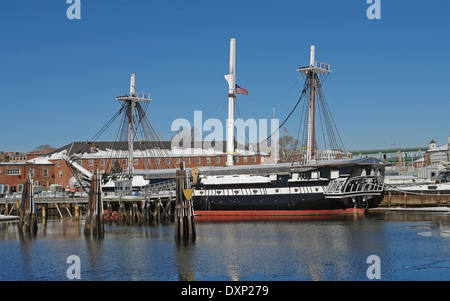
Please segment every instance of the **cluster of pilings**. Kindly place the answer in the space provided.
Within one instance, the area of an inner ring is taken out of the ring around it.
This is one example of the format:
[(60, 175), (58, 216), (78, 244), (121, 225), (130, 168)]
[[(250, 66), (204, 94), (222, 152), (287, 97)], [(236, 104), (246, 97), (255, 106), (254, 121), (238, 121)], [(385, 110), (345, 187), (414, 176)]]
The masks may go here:
[(186, 241), (195, 240), (196, 236), (196, 232), (194, 220), (194, 214), (192, 201), (192, 197), (193, 189), (190, 188), (190, 183), (188, 179), (186, 171), (183, 167), (183, 165), (181, 165), (180, 169), (176, 171), (176, 188), (175, 219), (175, 238)]
[(38, 227), (37, 224), (36, 208), (34, 200), (33, 191), (33, 181), (31, 177), (27, 177), (24, 183), (23, 191), (22, 196), (22, 200), (19, 209), (19, 230), (25, 229), (25, 231), (30, 233), (36, 235)]
[[(158, 223), (171, 222), (173, 216), (175, 224), (175, 238), (185, 240), (183, 241), (195, 240), (196, 234), (193, 205), (191, 200), (193, 189), (190, 188), (190, 180), (188, 179), (186, 171), (182, 165), (176, 173), (176, 188), (175, 205), (171, 194), (162, 197), (138, 199), (104, 200), (102, 195), (101, 180), (101, 176), (97, 170), (91, 177), (91, 184), (85, 218), (84, 235), (103, 238), (105, 233), (104, 222), (117, 223), (121, 225), (147, 225), (151, 223)], [(19, 228), (34, 234), (37, 234), (37, 223), (36, 206), (33, 194), (33, 180), (29, 177), (25, 180), (21, 204), (17, 203), (19, 214)], [(48, 213), (48, 204), (41, 205), (42, 221), (45, 229)], [(75, 204), (74, 217), (66, 207), (71, 218), (81, 220), (82, 215), (80, 206)], [(62, 213), (57, 204), (55, 204), (61, 217)], [(8, 205), (6, 202), (5, 208), (8, 213)]]
[(92, 233), (94, 237), (103, 237), (104, 235), (103, 209), (103, 204), (101, 188), (101, 177), (99, 174), (98, 170), (91, 176), (91, 185), (89, 193), (89, 198), (87, 211), (86, 216), (84, 232), (85, 235), (88, 236)]
[(147, 225), (151, 223), (168, 222), (170, 221), (172, 212), (171, 205), (172, 201), (170, 197), (165, 200), (159, 198), (151, 202), (147, 199), (141, 200), (131, 200), (133, 199), (116, 201), (106, 201), (106, 212), (104, 216), (105, 220), (109, 223), (117, 223), (120, 225)]

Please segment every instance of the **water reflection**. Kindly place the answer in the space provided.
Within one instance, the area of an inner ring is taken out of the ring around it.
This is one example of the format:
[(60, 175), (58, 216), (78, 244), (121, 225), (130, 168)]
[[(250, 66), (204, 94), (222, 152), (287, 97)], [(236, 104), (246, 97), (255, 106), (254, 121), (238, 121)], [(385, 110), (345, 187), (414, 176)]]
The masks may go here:
[(175, 264), (177, 268), (178, 280), (183, 281), (193, 281), (197, 279), (195, 279), (194, 258), (195, 246), (195, 242), (189, 241), (181, 241), (177, 240), (175, 243)]
[[(383, 262), (383, 280), (401, 280), (409, 277), (412, 267), (429, 266), (427, 278), (439, 278), (448, 268), (450, 253), (450, 215), (442, 213), (392, 212), (377, 212), (364, 216), (287, 217), (279, 219), (243, 218), (222, 220), (204, 219), (196, 222), (197, 234), (195, 242), (177, 241), (174, 237), (174, 224), (142, 226), (105, 225), (105, 236), (101, 239), (83, 236), (83, 223), (71, 219), (49, 220), (44, 228), (40, 223), (36, 237), (18, 231), (17, 222), (0, 222), (0, 266), (0, 280), (66, 280), (67, 256), (78, 255), (82, 261), (82, 280), (291, 280), (366, 280), (367, 256), (378, 255)], [(425, 274), (414, 273), (415, 280), (421, 280)]]

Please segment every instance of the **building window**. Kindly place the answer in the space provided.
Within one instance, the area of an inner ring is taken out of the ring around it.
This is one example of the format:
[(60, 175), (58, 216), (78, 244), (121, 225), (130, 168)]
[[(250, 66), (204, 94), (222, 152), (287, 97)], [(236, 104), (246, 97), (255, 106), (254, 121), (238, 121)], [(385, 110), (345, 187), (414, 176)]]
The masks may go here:
[(239, 163), (239, 158), (240, 157), (236, 156), (233, 158), (235, 159), (235, 163)]
[(62, 175), (62, 171), (59, 171), (59, 178), (62, 178), (63, 174)]
[(81, 167), (82, 165), (82, 160), (77, 160), (77, 162)]
[(31, 176), (32, 178), (36, 176), (35, 175), (34, 169), (29, 169), (30, 178)]
[(243, 162), (246, 163), (247, 163), (247, 157), (245, 155), (243, 158)]
[(49, 169), (45, 168), (43, 170), (43, 175), (44, 177), (48, 177), (48, 170)]
[(8, 169), (7, 171), (7, 175), (21, 175), (21, 170), (19, 169)]
[(179, 165), (180, 163), (180, 158), (176, 158), (176, 164)]
[(94, 165), (93, 162), (95, 160), (90, 159), (89, 162), (89, 166), (93, 166)]
[(190, 158), (186, 158), (186, 164), (190, 164)]
[(122, 161), (122, 165), (127, 165), (127, 159), (123, 159)]
[(19, 193), (23, 192), (23, 184), (18, 184), (18, 191)]
[(134, 159), (134, 165), (138, 165), (139, 161), (139, 159)]
[(220, 157), (216, 157), (216, 163), (220, 163)]
[(253, 156), (252, 162), (255, 163), (256, 163), (256, 156)]
[(158, 165), (160, 164), (160, 159), (158, 158), (155, 159), (155, 164)]
[(197, 157), (196, 160), (196, 164), (200, 164), (201, 160), (200, 157)]
[(57, 167), (60, 168), (60, 160), (58, 160), (57, 163)]
[(103, 166), (105, 165), (105, 160), (103, 159), (100, 160), (100, 165)]
[(171, 163), (169, 158), (166, 159), (166, 164), (169, 165)]
[(210, 164), (211, 162), (211, 158), (209, 157), (208, 156), (206, 160), (207, 164)]

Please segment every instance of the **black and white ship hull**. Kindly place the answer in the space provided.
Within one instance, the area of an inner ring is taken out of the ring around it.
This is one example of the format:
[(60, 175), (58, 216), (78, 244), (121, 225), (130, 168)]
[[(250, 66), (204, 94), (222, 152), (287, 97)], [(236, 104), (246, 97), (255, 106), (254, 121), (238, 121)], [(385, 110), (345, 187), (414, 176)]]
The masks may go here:
[(272, 216), (281, 215), (315, 215), (345, 213), (363, 213), (369, 208), (377, 207), (383, 198), (384, 188), (384, 163), (371, 157), (366, 159), (326, 161), (320, 163), (300, 166), (292, 166), (288, 164), (234, 168), (233, 169), (219, 168), (212, 170), (200, 170), (200, 176), (194, 188), (193, 197), (194, 211), (197, 216), (243, 216), (268, 215)]

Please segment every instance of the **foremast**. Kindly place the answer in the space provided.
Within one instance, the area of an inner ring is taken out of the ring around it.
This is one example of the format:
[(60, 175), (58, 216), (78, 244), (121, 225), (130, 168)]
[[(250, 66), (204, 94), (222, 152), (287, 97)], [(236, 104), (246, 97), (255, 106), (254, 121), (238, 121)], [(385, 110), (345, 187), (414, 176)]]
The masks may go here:
[(126, 108), (126, 113), (128, 124), (128, 167), (127, 169), (129, 178), (133, 176), (134, 168), (134, 158), (133, 156), (134, 150), (133, 141), (134, 143), (135, 129), (136, 125), (135, 120), (135, 108), (137, 102), (142, 102), (151, 101), (150, 94), (146, 93), (136, 93), (135, 86), (135, 75), (131, 73), (130, 86), (130, 94), (128, 95), (116, 97), (116, 100), (123, 101)]

